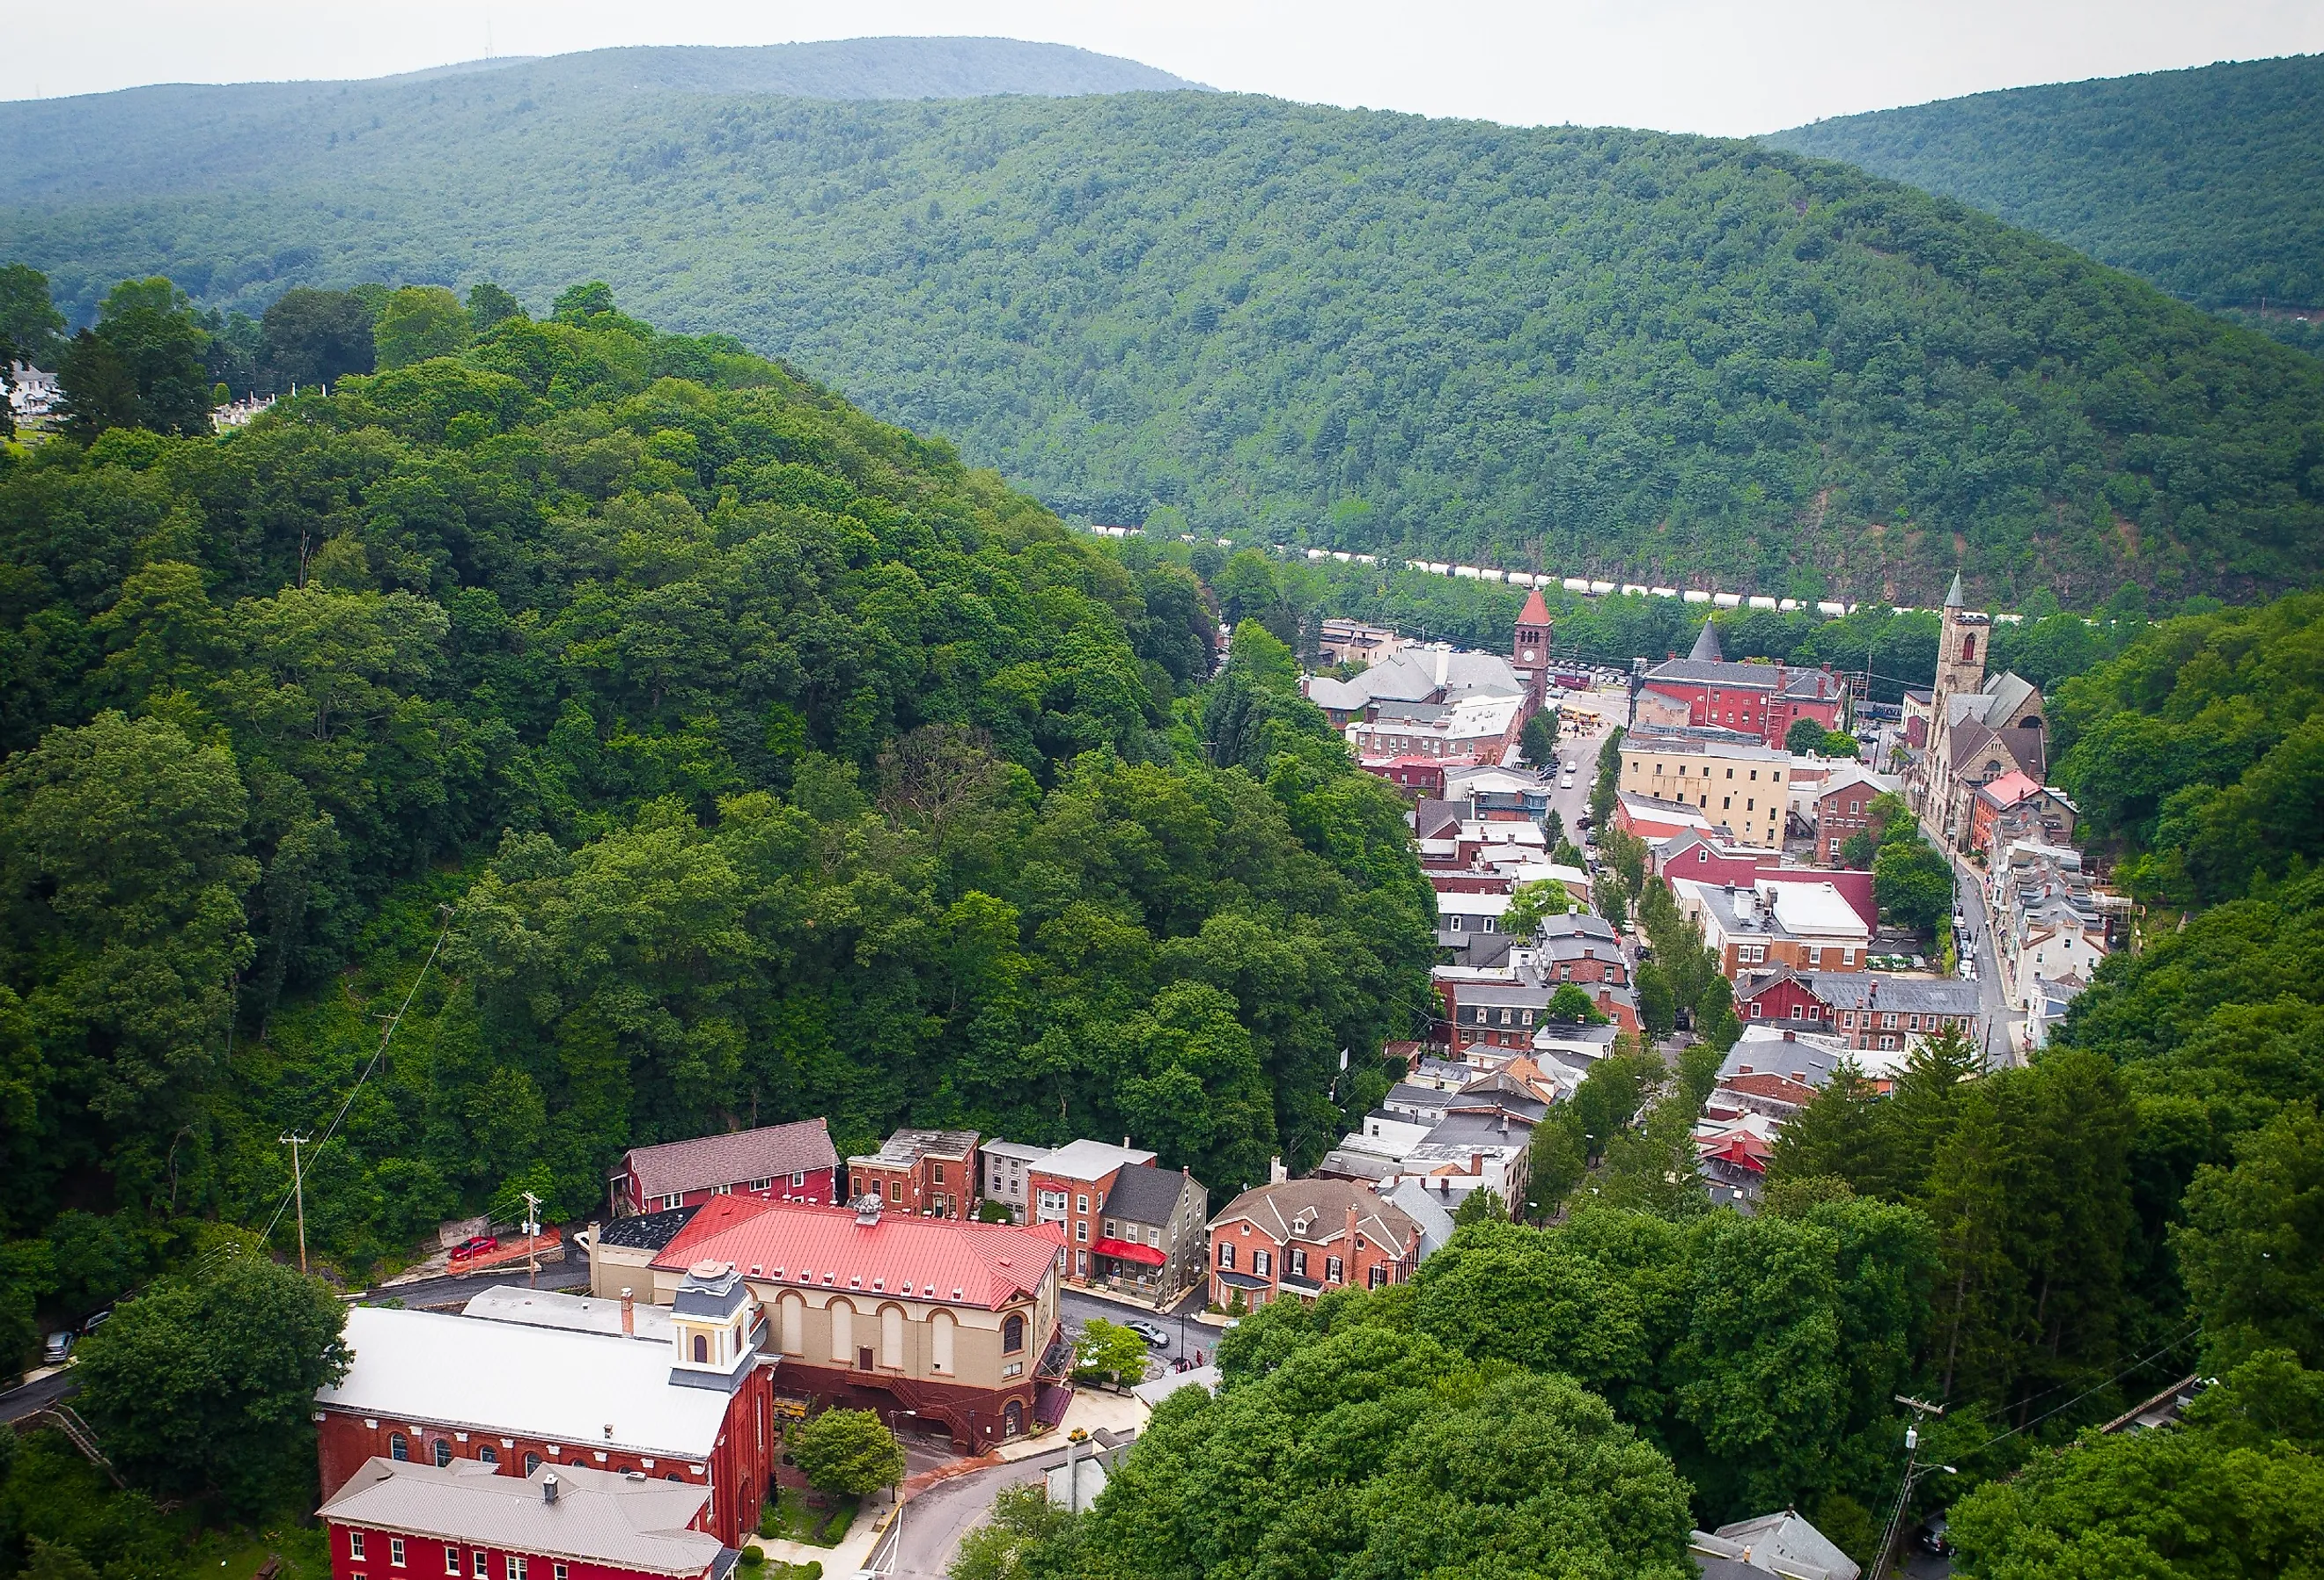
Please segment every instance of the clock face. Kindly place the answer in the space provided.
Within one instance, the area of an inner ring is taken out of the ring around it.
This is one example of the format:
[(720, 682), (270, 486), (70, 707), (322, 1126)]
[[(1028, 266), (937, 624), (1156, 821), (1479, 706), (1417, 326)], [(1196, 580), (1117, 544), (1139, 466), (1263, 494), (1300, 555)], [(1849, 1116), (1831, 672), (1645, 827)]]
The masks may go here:
[(1536, 658), (1536, 652), (1535, 649), (1528, 648), (1523, 651), (1523, 659), (1527, 661), (1534, 661)]

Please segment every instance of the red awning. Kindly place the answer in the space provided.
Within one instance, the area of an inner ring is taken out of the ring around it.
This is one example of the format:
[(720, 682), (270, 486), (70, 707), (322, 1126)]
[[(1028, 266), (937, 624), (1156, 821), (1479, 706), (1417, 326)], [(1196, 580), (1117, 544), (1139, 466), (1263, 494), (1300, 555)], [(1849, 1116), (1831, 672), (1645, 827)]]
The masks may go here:
[(1101, 1238), (1096, 1241), (1094, 1248), (1098, 1254), (1149, 1266), (1163, 1266), (1168, 1259), (1161, 1250), (1119, 1239)]

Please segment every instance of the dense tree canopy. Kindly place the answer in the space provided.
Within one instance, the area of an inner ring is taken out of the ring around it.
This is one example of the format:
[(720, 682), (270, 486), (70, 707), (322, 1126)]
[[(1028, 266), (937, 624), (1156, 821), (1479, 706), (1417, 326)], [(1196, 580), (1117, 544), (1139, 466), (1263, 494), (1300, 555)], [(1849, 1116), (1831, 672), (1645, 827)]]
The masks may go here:
[(1964, 553), (1979, 593), (2011, 603), (2043, 587), (2084, 607), (2133, 579), (2169, 596), (2306, 585), (2319, 522), (2323, 366), (2042, 240), (1927, 194), (1760, 145), (1607, 129), (1501, 127), (1202, 93), (843, 104), (576, 83), (549, 62), (456, 78), (361, 86), (266, 113), (263, 139), (229, 114), (214, 162), (168, 155), (106, 164), (99, 188), (84, 151), (30, 157), (0, 221), (0, 252), (50, 270), (78, 316), (121, 273), (167, 269), (219, 310), (255, 311), (290, 285), (501, 282), (538, 310), (566, 281), (591, 273), (665, 322), (743, 336), (918, 430), (945, 435), (1059, 509), (1097, 520), (1673, 583), (1698, 576), (1739, 590), (1932, 604)]
[[(504, 316), (465, 352), (341, 379), (222, 439), (121, 427), (0, 459), (0, 538), (10, 570), (0, 643), (0, 815), (8, 833), (0, 1003), (0, 1132), (17, 1187), (2, 1212), (30, 1284), (84, 1310), (173, 1252), (189, 1215), (265, 1224), (289, 1183), (278, 1134), (318, 1127), (361, 1083), (340, 1131), (308, 1164), (309, 1240), (333, 1258), (401, 1256), (440, 1218), (521, 1182), (564, 1214), (587, 1210), (621, 1147), (738, 1124), (826, 1113), (849, 1146), (909, 1117), (1039, 1140), (1130, 1133), (1225, 1192), (1321, 1152), (1388, 1084), (1379, 1049), (1425, 1015), (1432, 906), (1393, 793), (1354, 770), (1320, 714), (1298, 698), (1289, 652), (1254, 624), (1214, 683), (1213, 594), (1180, 564), (1127, 565), (996, 481), (728, 343), (657, 335), (595, 286), (572, 291), (551, 323)], [(109, 1273), (62, 1266), (41, 1243), (69, 1203), (127, 1227)], [(379, 1036), (436, 950), (385, 1061)], [(161, 284), (150, 310), (189, 323)]]

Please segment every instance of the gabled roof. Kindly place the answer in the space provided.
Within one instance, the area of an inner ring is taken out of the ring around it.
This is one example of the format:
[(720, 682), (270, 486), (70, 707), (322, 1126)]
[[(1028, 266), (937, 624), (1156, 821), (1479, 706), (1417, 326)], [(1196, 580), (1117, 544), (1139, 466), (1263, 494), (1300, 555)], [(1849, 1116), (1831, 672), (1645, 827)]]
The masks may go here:
[(652, 1265), (664, 1270), (706, 1260), (731, 1263), (755, 1283), (791, 1283), (867, 1294), (885, 1294), (954, 1303), (967, 1301), (994, 1310), (1038, 1289), (1064, 1239), (1053, 1225), (1022, 1227), (885, 1214), (867, 1225), (853, 1209), (770, 1201), (730, 1229), (664, 1252)]
[[(1359, 1234), (1383, 1248), (1400, 1254), (1419, 1233), (1419, 1226), (1408, 1215), (1350, 1180), (1307, 1178), (1256, 1187), (1235, 1198), (1209, 1225), (1213, 1234), (1223, 1225), (1247, 1221), (1281, 1244), (1299, 1239), (1315, 1243), (1327, 1242), (1344, 1234), (1347, 1211), (1351, 1205), (1357, 1211)], [(1293, 1223), (1310, 1211), (1314, 1214), (1306, 1234), (1294, 1234)]]
[(697, 1461), (710, 1455), (725, 1415), (729, 1396), (718, 1391), (672, 1385), (670, 1351), (623, 1336), (559, 1330), (425, 1311), (358, 1306), (349, 1309), (344, 1335), (354, 1359), (344, 1379), (318, 1391), (317, 1404), (373, 1417)]
[(1188, 1177), (1176, 1170), (1164, 1169), (1149, 1162), (1124, 1167), (1105, 1197), (1104, 1215), (1140, 1224), (1163, 1225), (1170, 1220), (1189, 1185)]
[[(1745, 1560), (1757, 1567), (1781, 1575), (1794, 1575), (1805, 1570), (1814, 1571), (1811, 1580), (1858, 1580), (1861, 1568), (1797, 1512), (1786, 1511), (1718, 1528), (1714, 1535), (1745, 1548)], [(1958, 597), (1959, 576), (1954, 595)]]
[[(718, 1537), (689, 1528), (711, 1496), (707, 1483), (679, 1483), (641, 1474), (637, 1477), (572, 1465), (544, 1465), (530, 1476), (507, 1475), (476, 1460), (461, 1458), (446, 1466), (376, 1457), (366, 1462), (318, 1512), (329, 1520), (408, 1535), (673, 1576), (706, 1575), (723, 1551)], [(557, 1499), (545, 1498), (544, 1483), (555, 1476)]]
[(823, 1118), (814, 1119), (635, 1149), (625, 1154), (624, 1167), (637, 1174), (641, 1195), (650, 1198), (817, 1169), (830, 1170), (838, 1160)]

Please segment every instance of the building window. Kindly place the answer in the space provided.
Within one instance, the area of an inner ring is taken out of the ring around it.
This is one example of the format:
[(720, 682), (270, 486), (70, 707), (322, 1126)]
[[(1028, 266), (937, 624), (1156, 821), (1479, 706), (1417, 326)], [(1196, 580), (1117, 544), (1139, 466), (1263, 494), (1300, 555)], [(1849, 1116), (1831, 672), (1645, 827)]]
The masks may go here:
[(392, 1566), (403, 1567), (406, 1562), (405, 1545), (403, 1538), (400, 1537), (392, 1537), (391, 1540), (390, 1560)]
[(1106, 1220), (1103, 1226), (1103, 1237), (1111, 1239), (1120, 1238), (1119, 1227), (1116, 1222), (1112, 1220)]
[(481, 1464), (497, 1466), (498, 1459), (496, 1451), (489, 1446), (480, 1447), (477, 1457)]
[(462, 1573), (461, 1555), (459, 1548), (448, 1545), (444, 1548), (445, 1567), (445, 1575), (456, 1576)]
[(773, 1177), (768, 1177), (752, 1181), (749, 1188), (753, 1191), (761, 1191), (771, 1188), (774, 1183)]
[(527, 1580), (528, 1558), (520, 1556), (507, 1555), (504, 1558), (505, 1580)]
[(1384, 1287), (1388, 1281), (1386, 1266), (1376, 1264), (1368, 1270), (1367, 1288), (1375, 1289)]
[(1022, 1351), (1025, 1344), (1025, 1323), (1021, 1315), (1012, 1314), (1004, 1319), (1001, 1329), (1004, 1354), (1015, 1354)]
[(474, 1580), (490, 1580), (488, 1556), (484, 1549), (475, 1549), (472, 1554)]
[(692, 1356), (695, 1363), (706, 1364), (709, 1360), (709, 1348), (706, 1335), (696, 1333), (691, 1340)]
[(408, 1440), (402, 1433), (392, 1433), (389, 1441), (389, 1455), (392, 1460), (401, 1462), (408, 1461), (410, 1456)]
[[(562, 1562), (553, 1564), (553, 1580), (568, 1580), (568, 1566)], [(674, 1475), (671, 1479), (676, 1479)]]
[(542, 1463), (540, 1455), (537, 1454), (527, 1452), (523, 1461), (525, 1475), (529, 1477), (537, 1473)]
[(1236, 1260), (1234, 1245), (1223, 1243), (1218, 1246), (1218, 1265), (1222, 1270), (1234, 1270)]
[(1343, 1265), (1342, 1258), (1335, 1256), (1327, 1256), (1325, 1260), (1326, 1281), (1333, 1284), (1341, 1283), (1343, 1280)]
[(366, 1557), (366, 1533), (359, 1530), (349, 1532), (349, 1550), (351, 1557), (361, 1560)]
[(673, 1193), (663, 1196), (660, 1204), (664, 1210), (674, 1210), (683, 1206), (683, 1197), (681, 1193)]
[(1272, 1262), (1272, 1255), (1268, 1251), (1254, 1249), (1252, 1256), (1252, 1266), (1251, 1270), (1254, 1276), (1264, 1278), (1270, 1276)]
[(893, 1204), (900, 1204), (903, 1200), (903, 1187), (900, 1179), (891, 1179), (888, 1186), (889, 1199)]
[(434, 1463), (440, 1467), (448, 1465), (452, 1458), (452, 1446), (448, 1439), (439, 1437), (434, 1441), (433, 1453)]
[[(790, 1177), (790, 1185), (795, 1188), (804, 1187), (806, 1181), (806, 1175), (804, 1171), (795, 1171)], [(560, 1575), (558, 1580), (564, 1580), (564, 1576)], [(563, 1566), (558, 1566), (561, 1570)]]
[(1076, 1243), (1086, 1243), (1089, 1238), (1089, 1224), (1085, 1219), (1077, 1219), (1074, 1224)]

